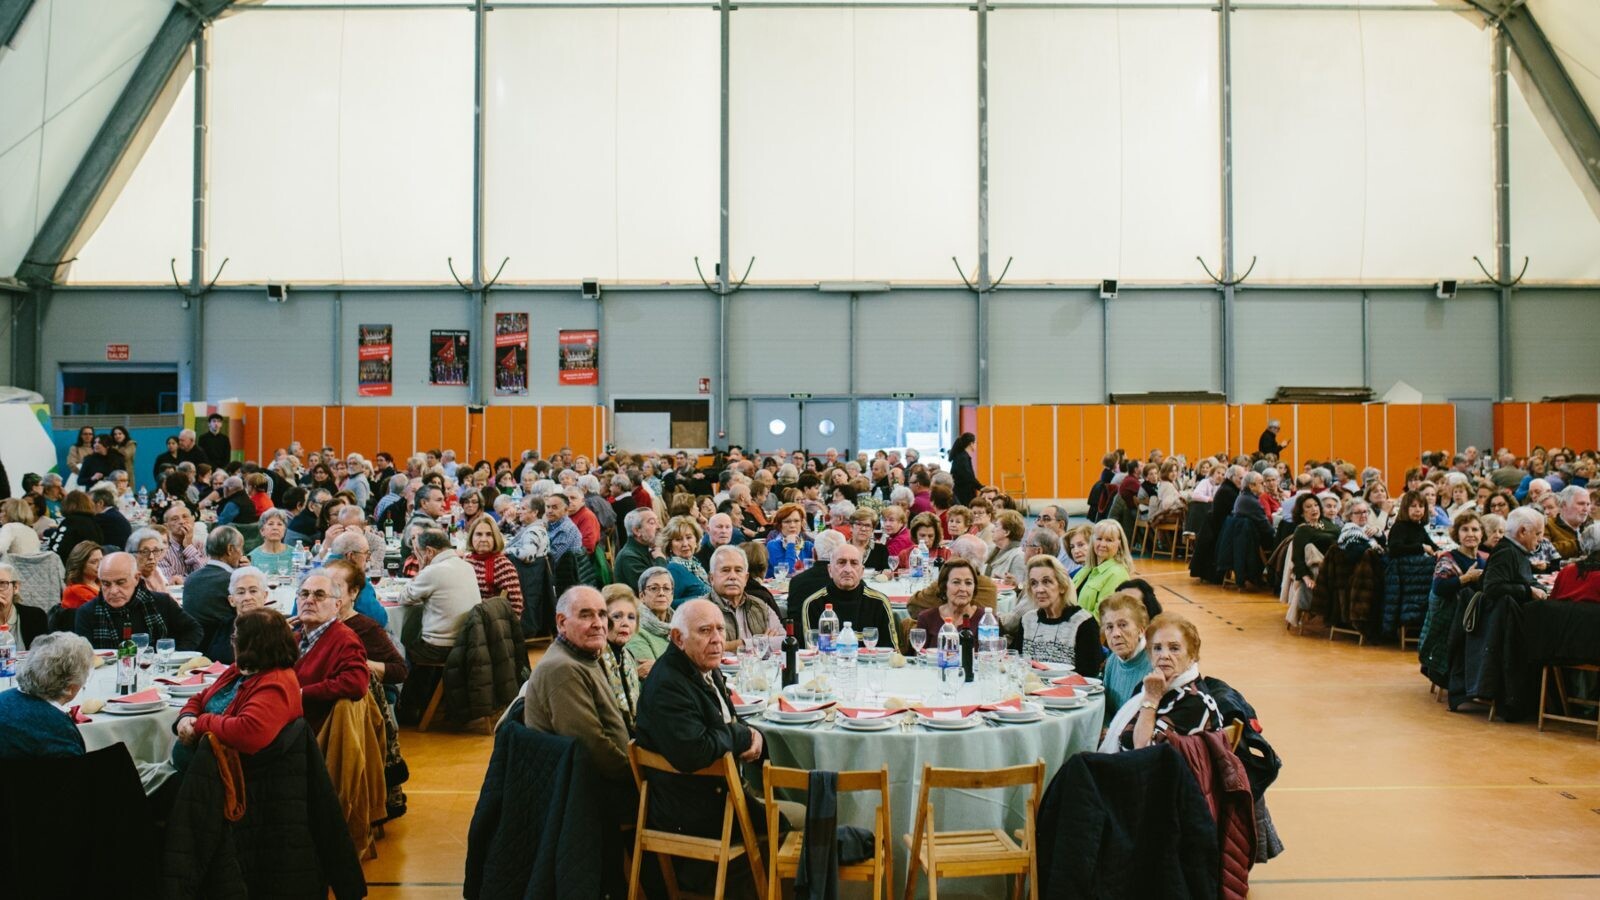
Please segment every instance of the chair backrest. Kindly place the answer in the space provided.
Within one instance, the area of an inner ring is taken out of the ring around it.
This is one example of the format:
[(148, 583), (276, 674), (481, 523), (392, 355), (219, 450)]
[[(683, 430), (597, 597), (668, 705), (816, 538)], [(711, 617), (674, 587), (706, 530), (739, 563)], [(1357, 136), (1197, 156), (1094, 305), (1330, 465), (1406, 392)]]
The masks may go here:
[(929, 838), (936, 829), (929, 794), (932, 789), (950, 789), (973, 790), (1028, 786), (1030, 790), (1025, 810), (1026, 818), (1022, 847), (1025, 851), (1033, 846), (1037, 812), (1043, 788), (1044, 762), (1036, 759), (1035, 763), (992, 770), (979, 770), (939, 768), (925, 763), (913, 836)]
[[(769, 759), (763, 765), (763, 783), (770, 865), (776, 865), (779, 835), (779, 813), (774, 792), (779, 789), (809, 790), (811, 770), (773, 766)], [(876, 839), (880, 845), (887, 847), (890, 812), (889, 781), (887, 764), (876, 770), (862, 770), (836, 772), (836, 789), (839, 793), (876, 791), (879, 795), (879, 806), (876, 815)]]
[(16, 600), (22, 605), (35, 607), (48, 612), (61, 602), (65, 584), (65, 570), (60, 556), (52, 552), (43, 551), (29, 554), (6, 554), (2, 560), (15, 568), (21, 583)]
[(737, 823), (752, 874), (759, 893), (764, 893), (764, 881), (759, 873), (764, 872), (755, 830), (751, 822), (738, 767), (731, 753), (727, 753), (696, 772), (679, 772), (664, 756), (641, 748), (635, 741), (630, 741), (628, 749), (629, 762), (639, 794), (638, 815), (636, 826), (640, 848), (646, 846), (645, 839), (651, 835), (663, 835), (683, 843), (683, 837), (673, 832), (661, 832), (648, 829), (649, 784), (645, 777), (646, 771), (657, 771), (670, 774), (722, 778), (726, 786), (721, 843), (726, 854), (733, 824)]

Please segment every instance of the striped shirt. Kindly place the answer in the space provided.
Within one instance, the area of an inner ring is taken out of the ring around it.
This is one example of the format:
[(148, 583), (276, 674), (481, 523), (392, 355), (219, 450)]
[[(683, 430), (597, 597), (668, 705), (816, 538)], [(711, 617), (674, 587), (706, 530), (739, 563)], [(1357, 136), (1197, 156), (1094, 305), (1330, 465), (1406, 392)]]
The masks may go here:
[(169, 582), (175, 577), (183, 578), (197, 570), (207, 562), (202, 551), (193, 545), (185, 545), (181, 547), (169, 540), (165, 554), (158, 560), (157, 569)]

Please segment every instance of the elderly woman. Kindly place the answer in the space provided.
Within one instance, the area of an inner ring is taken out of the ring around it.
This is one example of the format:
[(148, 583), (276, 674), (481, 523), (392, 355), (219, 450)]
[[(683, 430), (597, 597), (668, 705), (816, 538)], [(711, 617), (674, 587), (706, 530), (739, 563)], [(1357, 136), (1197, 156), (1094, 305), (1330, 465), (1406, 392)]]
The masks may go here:
[(1580, 549), (1584, 555), (1561, 569), (1556, 578), (1550, 593), (1550, 599), (1585, 602), (1600, 602), (1600, 523), (1592, 523), (1583, 529), (1578, 536)]
[(711, 593), (708, 576), (704, 567), (695, 555), (700, 548), (703, 532), (694, 518), (684, 516), (671, 518), (658, 532), (656, 539), (656, 547), (666, 559), (665, 566), (671, 574), (675, 585), (675, 602), (707, 596)]
[(103, 549), (98, 545), (85, 542), (79, 544), (69, 557), (66, 569), (66, 585), (60, 602), (64, 609), (76, 609), (92, 601), (99, 595), (98, 568), (103, 556)]
[(299, 655), (295, 637), (283, 615), (269, 609), (257, 609), (236, 617), (232, 641), (236, 660), (209, 687), (188, 700), (174, 726), (177, 742), (173, 749), (172, 765), (185, 772), (199, 739), (208, 732), (227, 747), (247, 756), (269, 747), (283, 729), (303, 715), (301, 687), (293, 667)]
[(986, 544), (991, 544), (994, 527), (993, 519), (996, 511), (993, 502), (983, 496), (975, 499), (968, 505), (971, 513), (971, 528), (968, 532), (976, 536)]
[(84, 638), (70, 633), (55, 633), (42, 636), (34, 643), (28, 657), (18, 663), (15, 689), (0, 693), (0, 720), (6, 724), (0, 731), (0, 762), (18, 762), (37, 759), (77, 757), (85, 755), (85, 744), (71, 716), (60, 708), (72, 700), (86, 683), (95, 663), (93, 650)]
[(640, 690), (641, 664), (628, 648), (629, 643), (636, 633), (642, 616), (637, 598), (628, 586), (620, 584), (606, 586), (601, 592), (606, 602), (606, 612), (609, 624), (606, 648), (601, 654), (600, 662), (618, 709), (630, 733), (634, 731), (634, 722)]
[(1419, 653), (1423, 673), (1437, 685), (1448, 687), (1448, 647), (1451, 625), (1459, 616), (1459, 605), (1464, 591), (1469, 595), (1481, 581), (1489, 555), (1483, 546), (1484, 526), (1477, 513), (1470, 508), (1456, 516), (1452, 524), (1450, 534), (1457, 547), (1437, 556), (1427, 614), (1421, 630)]
[(953, 557), (940, 568), (937, 582), (940, 604), (923, 610), (916, 620), (916, 626), (925, 630), (929, 641), (933, 642), (945, 620), (950, 619), (959, 630), (969, 631), (975, 635), (983, 608), (977, 601), (976, 591), (978, 574), (976, 566), (966, 559)]
[[(803, 535), (805, 514), (800, 504), (788, 503), (781, 507), (773, 517), (778, 532), (766, 542), (769, 563), (767, 573), (768, 578), (775, 577), (778, 565), (784, 565), (791, 573), (814, 561), (814, 544)], [(885, 529), (887, 533), (890, 512), (887, 508), (884, 512)], [(891, 555), (897, 551), (892, 543), (889, 548)], [(909, 543), (908, 534), (902, 542)]]
[(1200, 679), (1200, 637), (1194, 625), (1182, 616), (1168, 613), (1156, 617), (1146, 628), (1145, 638), (1152, 662), (1152, 671), (1143, 679), (1141, 692), (1126, 701), (1113, 718), (1100, 748), (1100, 752), (1115, 752), (1145, 748), (1170, 734), (1191, 735), (1222, 728), (1222, 716), (1213, 698), (1206, 692)]
[(0, 502), (0, 534), (0, 556), (11, 554), (30, 554), (39, 552), (41, 547), (39, 536), (32, 526), (35, 520), (34, 510), (27, 500), (20, 498), (10, 498)]
[(1102, 666), (1100, 626), (1093, 615), (1076, 604), (1074, 587), (1064, 568), (1054, 555), (1039, 554), (1028, 560), (1026, 574), (1027, 593), (1035, 606), (1022, 614), (1020, 652), (1028, 659), (1072, 667), (1077, 673), (1087, 676), (1098, 676)]
[(167, 593), (169, 585), (166, 578), (159, 567), (159, 563), (168, 551), (169, 542), (163, 528), (146, 527), (136, 530), (131, 534), (126, 547), (127, 552), (136, 558), (137, 576), (147, 589), (156, 593)]
[(27, 649), (35, 639), (48, 631), (48, 618), (44, 610), (18, 603), (21, 586), (18, 571), (10, 563), (0, 563), (0, 624), (8, 627), (17, 649)]
[(856, 509), (851, 518), (850, 538), (853, 545), (862, 552), (864, 568), (876, 571), (882, 571), (888, 568), (888, 554), (885, 546), (875, 540), (875, 532), (879, 523), (878, 513), (870, 507), (863, 506)]
[(1002, 589), (1014, 589), (1025, 582), (1027, 577), (1027, 562), (1023, 555), (1021, 544), (1025, 531), (1025, 521), (1017, 511), (1007, 509), (996, 515), (996, 527), (993, 534), (993, 545), (984, 565), (984, 574), (995, 581)]
[(514, 566), (505, 553), (505, 538), (492, 518), (485, 514), (480, 514), (468, 524), (469, 551), (464, 557), (475, 573), (481, 597), (485, 600), (504, 593), (515, 613), (520, 617), (524, 603), (519, 577)]
[(1375, 479), (1367, 484), (1362, 494), (1370, 509), (1370, 521), (1369, 534), (1387, 534), (1394, 512), (1394, 500), (1390, 497), (1385, 482)]
[(248, 554), (251, 564), (268, 573), (280, 575), (288, 574), (292, 566), (294, 549), (285, 543), (289, 520), (288, 512), (280, 509), (269, 509), (259, 520), (258, 529), (263, 542)]
[(1116, 712), (1142, 689), (1143, 679), (1151, 672), (1152, 666), (1144, 635), (1149, 619), (1147, 607), (1139, 591), (1133, 590), (1120, 590), (1105, 599), (1100, 606), (1100, 634), (1110, 654), (1105, 657), (1101, 674), (1106, 690), (1105, 719), (1108, 723)]
[(1484, 533), (1482, 547), (1485, 552), (1492, 553), (1495, 548), (1504, 536), (1506, 524), (1504, 516), (1490, 513), (1480, 516)]
[(1091, 537), (1090, 558), (1073, 579), (1078, 604), (1093, 615), (1097, 613), (1100, 601), (1115, 591), (1117, 586), (1132, 577), (1133, 565), (1126, 536), (1120, 524), (1115, 519), (1103, 519), (1092, 526)]
[(367, 693), (370, 680), (364, 646), (353, 630), (338, 618), (346, 592), (345, 581), (325, 569), (317, 569), (302, 579), (296, 598), (298, 614), (295, 635), (301, 652), (293, 668), (300, 685), (305, 718), (313, 731), (319, 731), (335, 703), (342, 699), (359, 700)]
[(408, 669), (404, 659), (382, 624), (355, 609), (355, 598), (367, 583), (366, 575), (358, 565), (348, 560), (335, 560), (324, 567), (332, 579), (343, 586), (337, 617), (356, 634), (364, 649), (367, 669), (381, 680), (392, 705), (396, 697), (399, 685), (403, 684), (408, 673)]
[[(230, 575), (227, 600), (235, 616), (252, 610), (266, 608), (271, 600), (265, 575), (260, 569), (246, 565), (234, 569)], [(201, 652), (214, 661), (230, 663), (235, 660), (230, 630), (219, 629), (213, 636), (211, 645), (200, 647)]]
[(1092, 524), (1083, 524), (1069, 529), (1065, 534), (1063, 542), (1065, 548), (1063, 563), (1071, 577), (1075, 578), (1088, 562), (1091, 554), (1092, 534)]
[(627, 649), (639, 663), (639, 677), (647, 677), (656, 660), (670, 647), (670, 623), (673, 609), (674, 583), (672, 575), (665, 567), (655, 566), (645, 570), (640, 577), (637, 596), (642, 602), (643, 608), (639, 610), (637, 630), (627, 643)]

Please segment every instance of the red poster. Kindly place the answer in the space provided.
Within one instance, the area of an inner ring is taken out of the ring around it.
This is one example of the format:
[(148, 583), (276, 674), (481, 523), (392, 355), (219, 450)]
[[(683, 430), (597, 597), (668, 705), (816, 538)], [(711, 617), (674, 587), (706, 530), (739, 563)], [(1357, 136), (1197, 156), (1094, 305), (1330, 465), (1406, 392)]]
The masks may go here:
[(598, 385), (598, 330), (562, 330), (559, 334), (559, 384), (564, 385)]
[(527, 313), (497, 313), (495, 317), (495, 387), (497, 395), (526, 395), (528, 391), (528, 345), (529, 317)]
[(358, 331), (358, 396), (392, 396), (392, 325), (360, 325)]

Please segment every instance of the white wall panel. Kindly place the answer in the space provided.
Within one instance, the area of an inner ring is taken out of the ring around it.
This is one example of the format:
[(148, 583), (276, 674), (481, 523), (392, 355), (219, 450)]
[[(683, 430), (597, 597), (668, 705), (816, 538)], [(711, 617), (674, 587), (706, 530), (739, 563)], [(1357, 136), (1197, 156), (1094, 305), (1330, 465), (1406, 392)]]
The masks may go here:
[(1283, 386), (1358, 386), (1364, 384), (1361, 297), (1360, 292), (1277, 292), (1249, 290), (1236, 295), (1235, 360), (1235, 400), (1244, 403), (1262, 403)]
[(1581, 393), (1592, 394), (1600, 383), (1600, 355), (1594, 352), (1596, 311), (1600, 306), (1600, 291), (1540, 291), (1535, 289), (1519, 291), (1515, 294), (1511, 309), (1512, 394), (1517, 400), (1536, 401), (1544, 397)]
[(1482, 291), (1464, 291), (1452, 300), (1439, 300), (1430, 293), (1390, 292), (1376, 293), (1372, 295), (1370, 344), (1373, 391), (1380, 397), (1401, 379), (1423, 393), (1427, 402), (1439, 402), (1452, 397), (1494, 397), (1498, 392), (1498, 332), (1495, 294)]
[(755, 291), (735, 295), (729, 302), (730, 394), (738, 397), (759, 394), (785, 395), (792, 391), (841, 394), (849, 392), (850, 299), (848, 295), (791, 292)]
[(1080, 291), (1006, 291), (994, 293), (989, 303), (990, 319), (990, 401), (995, 404), (1075, 403), (1104, 403), (1105, 399), (1102, 368), (1102, 302), (1092, 293)]
[(1529, 258), (1528, 281), (1600, 280), (1600, 220), (1553, 140), (1565, 143), (1565, 137), (1552, 123), (1553, 132), (1547, 133), (1535, 115), (1518, 79), (1513, 79), (1509, 100), (1511, 183), (1511, 239), (1515, 272), (1521, 269), (1523, 256)]
[(858, 393), (883, 395), (894, 392), (914, 392), (921, 398), (944, 395), (970, 399), (977, 395), (976, 352), (977, 325), (975, 296), (965, 291), (895, 291), (888, 293), (863, 295), (857, 312), (858, 335), (856, 370)]
[(1125, 290), (1110, 305), (1110, 393), (1188, 390), (1222, 390), (1220, 313), (1221, 299), (1214, 291), (1152, 293)]

